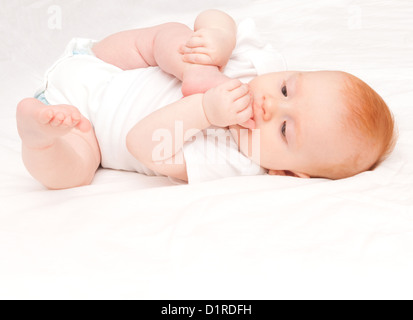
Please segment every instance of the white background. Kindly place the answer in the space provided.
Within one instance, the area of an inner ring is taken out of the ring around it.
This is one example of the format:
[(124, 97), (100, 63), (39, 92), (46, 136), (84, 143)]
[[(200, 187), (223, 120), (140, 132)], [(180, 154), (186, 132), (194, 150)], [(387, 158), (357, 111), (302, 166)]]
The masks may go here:
[[(182, 298), (186, 299), (257, 298), (413, 298), (413, 209), (413, 3), (407, 0), (388, 1), (286, 1), (252, 0), (198, 1), (114, 0), (106, 1), (0, 0), (0, 298)], [(142, 176), (135, 173), (100, 170), (92, 186), (64, 191), (47, 191), (29, 176), (21, 162), (20, 145), (15, 124), (15, 108), (20, 99), (32, 95), (41, 83), (44, 71), (62, 52), (67, 42), (74, 37), (102, 38), (113, 32), (171, 21), (180, 21), (190, 25), (201, 10), (214, 7), (226, 10), (238, 21), (251, 16), (265, 38), (284, 55), (290, 70), (336, 69), (351, 72), (363, 79), (382, 95), (394, 113), (400, 132), (399, 142), (392, 156), (375, 171), (340, 181), (304, 180), (287, 177), (240, 177), (194, 185), (174, 186), (167, 178)]]

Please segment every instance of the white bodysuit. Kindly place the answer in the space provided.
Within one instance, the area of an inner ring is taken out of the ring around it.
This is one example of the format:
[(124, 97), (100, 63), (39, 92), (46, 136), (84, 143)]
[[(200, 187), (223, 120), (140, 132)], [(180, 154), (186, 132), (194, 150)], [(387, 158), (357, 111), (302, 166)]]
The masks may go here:
[[(76, 38), (69, 43), (62, 57), (47, 71), (44, 85), (38, 92), (51, 104), (73, 104), (93, 125), (102, 155), (101, 167), (121, 170), (134, 171), (150, 175), (158, 175), (143, 165), (128, 152), (126, 145), (126, 137), (131, 128), (147, 115), (182, 98), (181, 82), (174, 77), (165, 73), (158, 67), (153, 67), (124, 71), (95, 57), (90, 49), (96, 41)], [(232, 176), (266, 174), (265, 170), (238, 151), (238, 146), (227, 129), (212, 130), (211, 128), (198, 133), (193, 142), (186, 142), (183, 149), (187, 170), (189, 183), (205, 181)], [(260, 41), (252, 19), (246, 19), (238, 25), (237, 45), (224, 72), (229, 77), (239, 79), (246, 83), (259, 74), (285, 70), (284, 59), (271, 46)]]

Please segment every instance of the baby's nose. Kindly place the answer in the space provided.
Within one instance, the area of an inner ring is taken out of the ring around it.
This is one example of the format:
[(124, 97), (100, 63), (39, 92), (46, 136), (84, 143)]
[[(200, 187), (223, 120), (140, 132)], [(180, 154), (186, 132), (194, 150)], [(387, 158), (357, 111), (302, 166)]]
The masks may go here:
[(275, 99), (270, 96), (266, 96), (264, 97), (263, 110), (263, 119), (266, 121), (270, 121), (273, 116), (276, 107), (276, 103)]

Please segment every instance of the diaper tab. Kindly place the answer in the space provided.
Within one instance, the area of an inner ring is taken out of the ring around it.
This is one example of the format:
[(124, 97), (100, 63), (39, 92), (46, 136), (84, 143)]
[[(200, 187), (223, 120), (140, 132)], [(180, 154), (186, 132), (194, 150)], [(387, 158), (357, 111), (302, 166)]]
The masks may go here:
[(88, 55), (95, 56), (92, 50), (93, 45), (97, 42), (94, 40), (87, 39), (81, 38), (76, 38), (72, 40), (72, 54), (75, 55)]

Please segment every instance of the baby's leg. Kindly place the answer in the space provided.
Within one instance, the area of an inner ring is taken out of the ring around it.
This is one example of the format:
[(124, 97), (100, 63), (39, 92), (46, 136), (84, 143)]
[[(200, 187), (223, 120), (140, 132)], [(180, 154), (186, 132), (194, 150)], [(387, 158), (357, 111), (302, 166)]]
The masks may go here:
[(94, 132), (89, 121), (81, 115), (75, 107), (67, 105), (56, 105), (52, 106), (46, 105), (33, 98), (26, 98), (19, 103), (17, 109), (17, 125), (19, 134), (22, 140), (22, 152), (24, 164), (33, 177), (50, 189), (62, 189), (81, 186), (90, 184), (100, 163), (100, 152)]
[(228, 80), (226, 76), (221, 73), (219, 66), (213, 65), (204, 65), (185, 62), (179, 49), (194, 35), (194, 32), (184, 25), (178, 24), (173, 24), (168, 28), (162, 29), (158, 34), (154, 42), (153, 51), (154, 58), (158, 66), (163, 70), (173, 75), (182, 81), (182, 94), (186, 96), (198, 93), (203, 93), (212, 88)]
[[(168, 73), (172, 74), (183, 82), (183, 91), (184, 95), (204, 92), (213, 87), (227, 80), (227, 79), (220, 71), (218, 65), (204, 65), (184, 62), (179, 49), (185, 44), (194, 36), (194, 32), (185, 25), (178, 23), (168, 23), (149, 28), (124, 31), (110, 36), (96, 44), (93, 48), (95, 55), (102, 60), (117, 66), (124, 70), (148, 67), (153, 66), (158, 66)], [(214, 10), (210, 10), (200, 14), (195, 23), (195, 30), (202, 28), (219, 26), (230, 30), (228, 41), (234, 41), (236, 31), (235, 24), (229, 16), (222, 12)]]

